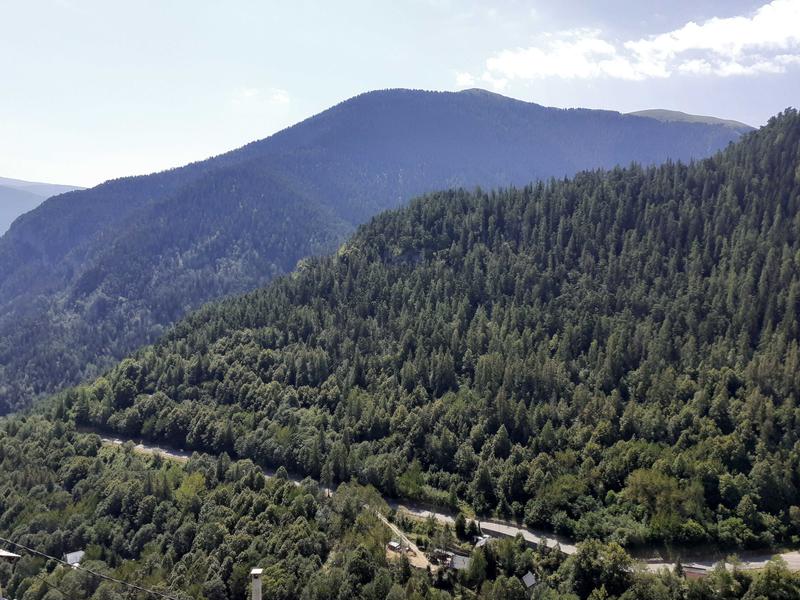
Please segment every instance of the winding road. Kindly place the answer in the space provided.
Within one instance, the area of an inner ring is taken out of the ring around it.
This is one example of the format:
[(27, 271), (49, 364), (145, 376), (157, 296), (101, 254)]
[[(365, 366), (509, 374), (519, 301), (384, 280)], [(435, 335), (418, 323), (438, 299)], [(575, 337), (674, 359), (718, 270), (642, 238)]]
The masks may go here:
[[(492, 519), (477, 521), (482, 532), (496, 538), (511, 537), (521, 534), (530, 545), (557, 548), (565, 554), (570, 555), (577, 553), (577, 547), (572, 541), (562, 536), (536, 530), (508, 521)], [(141, 454), (160, 455), (165, 458), (181, 462), (188, 462), (193, 452), (150, 444), (143, 441), (101, 436), (102, 443), (107, 446), (122, 446), (128, 442), (134, 444), (133, 451)], [(737, 568), (751, 570), (764, 568), (768, 561), (777, 556), (782, 557), (791, 571), (800, 571), (800, 551), (790, 551), (778, 554), (767, 552), (754, 552), (741, 555)], [(385, 499), (389, 507), (418, 518), (426, 519), (432, 517), (439, 523), (454, 525), (456, 515), (447, 509), (423, 507), (410, 502)], [(684, 567), (699, 572), (710, 571), (720, 560), (719, 556), (688, 559), (682, 562)], [(658, 558), (639, 558), (639, 562), (647, 571), (656, 572), (662, 569), (674, 569), (675, 563)], [(263, 469), (265, 477), (275, 477), (275, 469)], [(303, 479), (290, 474), (289, 480), (299, 485)], [(325, 494), (330, 494), (332, 490), (324, 488)], [(384, 519), (391, 529), (397, 533), (390, 523)]]

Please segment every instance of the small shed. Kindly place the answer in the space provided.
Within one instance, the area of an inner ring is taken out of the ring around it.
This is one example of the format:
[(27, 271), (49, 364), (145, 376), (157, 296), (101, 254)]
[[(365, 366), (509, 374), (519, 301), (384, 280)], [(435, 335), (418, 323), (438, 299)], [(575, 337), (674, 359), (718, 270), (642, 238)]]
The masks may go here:
[(683, 565), (683, 571), (686, 578), (693, 579), (698, 579), (707, 576), (709, 571), (709, 566), (704, 564), (698, 563), (691, 563)]
[(459, 571), (465, 570), (469, 567), (470, 561), (470, 557), (456, 554), (453, 554), (450, 560), (449, 566), (453, 569)]
[(387, 545), (387, 549), (394, 552), (400, 553), (402, 550), (402, 545), (397, 541), (390, 541)]
[(64, 555), (63, 560), (70, 566), (75, 567), (79, 566), (85, 555), (85, 551), (81, 550), (68, 553)]
[(522, 581), (526, 588), (529, 589), (536, 585), (538, 581), (536, 575), (530, 571), (529, 571), (522, 577)]
[(487, 535), (484, 535), (479, 538), (475, 544), (475, 548), (479, 548), (484, 546), (488, 543), (491, 538)]

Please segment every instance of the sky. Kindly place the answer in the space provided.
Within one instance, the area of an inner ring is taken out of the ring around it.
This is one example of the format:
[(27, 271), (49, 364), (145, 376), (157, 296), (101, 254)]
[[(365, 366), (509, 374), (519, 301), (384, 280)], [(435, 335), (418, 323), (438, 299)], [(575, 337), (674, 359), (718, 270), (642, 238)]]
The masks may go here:
[(264, 137), (364, 91), (397, 87), (454, 91), (475, 86), (547, 106), (603, 108), (624, 112), (652, 108), (665, 108), (738, 120), (756, 126), (800, 99), (800, 0), (672, 0), (668, 2), (627, 1), (455, 0), (219, 1), (189, 0), (0, 0), (0, 176), (87, 186), (115, 177), (153, 172), (212, 156)]

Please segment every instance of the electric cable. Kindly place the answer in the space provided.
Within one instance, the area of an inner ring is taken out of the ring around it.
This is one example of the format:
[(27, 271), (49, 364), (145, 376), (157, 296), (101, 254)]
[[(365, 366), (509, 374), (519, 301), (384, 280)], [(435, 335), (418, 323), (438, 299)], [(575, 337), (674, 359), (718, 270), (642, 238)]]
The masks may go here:
[[(129, 588), (168, 600), (179, 600), (179, 599), (164, 593), (153, 590), (100, 573), (78, 565), (70, 564), (64, 560), (47, 554), (13, 541), (0, 537), (0, 541), (9, 544), (33, 554), (52, 560), (69, 567), (81, 570), (94, 576)], [(61, 590), (57, 590), (62, 593)]]

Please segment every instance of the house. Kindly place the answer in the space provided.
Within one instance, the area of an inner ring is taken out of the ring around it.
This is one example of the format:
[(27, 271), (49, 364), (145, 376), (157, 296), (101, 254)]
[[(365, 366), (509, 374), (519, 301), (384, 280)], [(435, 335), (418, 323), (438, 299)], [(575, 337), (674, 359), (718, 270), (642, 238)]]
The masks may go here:
[(470, 561), (470, 557), (461, 555), (439, 548), (436, 548), (428, 555), (432, 563), (440, 565), (445, 568), (460, 571), (468, 568)]
[(530, 589), (537, 584), (538, 580), (535, 574), (529, 571), (522, 577), (522, 581), (526, 589)]
[(470, 557), (456, 554), (453, 554), (450, 561), (449, 568), (459, 571), (465, 570), (469, 567), (470, 561)]
[(73, 567), (77, 567), (83, 559), (85, 555), (85, 551), (81, 550), (68, 553), (63, 556), (63, 561), (67, 563), (68, 565)]
[(399, 542), (395, 541), (390, 541), (387, 545), (387, 550), (388, 550), (399, 553), (402, 552), (402, 546)]
[(686, 578), (691, 579), (698, 579), (704, 577), (708, 574), (709, 570), (709, 566), (704, 564), (698, 563), (691, 563), (683, 565), (683, 571)]
[(430, 561), (434, 564), (438, 564), (443, 566), (448, 567), (452, 559), (453, 553), (443, 549), (439, 548), (435, 548), (428, 554)]

